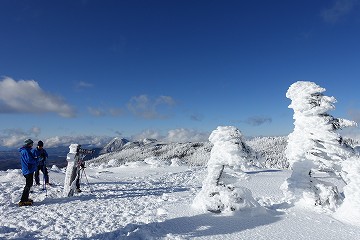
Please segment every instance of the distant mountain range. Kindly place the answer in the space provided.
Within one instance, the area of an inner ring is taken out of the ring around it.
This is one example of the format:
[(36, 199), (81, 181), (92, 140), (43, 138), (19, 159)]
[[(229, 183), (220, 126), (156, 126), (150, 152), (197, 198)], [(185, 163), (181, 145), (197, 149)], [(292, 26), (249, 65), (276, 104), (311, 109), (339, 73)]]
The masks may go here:
[[(155, 139), (146, 139), (139, 141), (132, 141), (122, 138), (115, 138), (102, 148), (95, 148), (95, 154), (86, 156), (87, 164), (91, 164), (95, 166), (104, 165), (119, 166), (127, 162), (131, 162), (153, 158), (157, 158), (166, 161), (180, 161), (186, 164), (193, 165), (205, 165), (210, 157), (212, 146), (211, 142), (200, 142), (170, 143), (160, 142)], [(264, 159), (263, 167), (272, 168), (288, 169), (289, 165), (284, 153), (287, 143), (287, 136), (282, 136), (278, 137), (258, 137), (247, 139), (246, 143)], [(53, 148), (46, 148), (49, 155), (48, 166), (56, 165), (61, 168), (67, 166), (66, 156), (69, 150), (68, 146)], [(9, 169), (20, 168), (19, 154), (17, 150), (0, 151), (0, 170), (5, 170)], [(351, 146), (359, 145), (358, 142), (351, 139), (346, 139), (346, 142)], [(90, 146), (82, 145), (82, 148), (89, 149), (94, 149)]]

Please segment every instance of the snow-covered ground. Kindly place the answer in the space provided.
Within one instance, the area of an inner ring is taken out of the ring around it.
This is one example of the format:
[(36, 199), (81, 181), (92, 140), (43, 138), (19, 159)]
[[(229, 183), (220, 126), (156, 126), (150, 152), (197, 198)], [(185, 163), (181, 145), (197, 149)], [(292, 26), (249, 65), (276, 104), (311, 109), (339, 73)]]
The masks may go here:
[(87, 167), (82, 179), (82, 188), (83, 192), (72, 197), (63, 197), (63, 186), (65, 175), (64, 169), (52, 168), (49, 174), (53, 185), (44, 192), (41, 187), (34, 186), (30, 196), (34, 201), (34, 205), (27, 207), (17, 207), (23, 189), (25, 180), (20, 170), (0, 171), (0, 199), (1, 203), (0, 234), (0, 239), (232, 239), (337, 239), (358, 239), (360, 235), (360, 227), (341, 222), (334, 218), (329, 212), (325, 212), (319, 208), (314, 210), (304, 206), (291, 207), (282, 201), (283, 196), (280, 186), (290, 175), (290, 170), (262, 170), (247, 173), (252, 177), (242, 185), (251, 190), (254, 198), (266, 209), (265, 213), (252, 216), (250, 212), (239, 211), (230, 213), (220, 214), (205, 212), (191, 208), (192, 201), (200, 190), (207, 172), (205, 167), (174, 166), (162, 164), (155, 161), (130, 163), (121, 167), (103, 168), (98, 168)]

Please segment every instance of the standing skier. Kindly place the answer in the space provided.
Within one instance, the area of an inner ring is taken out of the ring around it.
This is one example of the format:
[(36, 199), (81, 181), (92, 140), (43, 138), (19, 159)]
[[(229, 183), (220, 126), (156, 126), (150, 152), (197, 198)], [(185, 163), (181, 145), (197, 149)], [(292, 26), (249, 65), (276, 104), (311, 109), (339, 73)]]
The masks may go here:
[(40, 169), (42, 173), (43, 173), (45, 182), (46, 185), (50, 185), (49, 182), (49, 178), (48, 171), (46, 165), (46, 160), (48, 157), (48, 155), (46, 151), (43, 147), (43, 142), (40, 140), (38, 143), (36, 148), (32, 150), (33, 156), (38, 159), (38, 164), (37, 169), (35, 172), (35, 181), (36, 185), (40, 185), (40, 180), (39, 175)]
[(38, 165), (37, 159), (35, 159), (31, 151), (33, 145), (33, 141), (31, 139), (27, 139), (24, 143), (24, 146), (19, 149), (21, 159), (22, 171), (23, 174), (26, 180), (26, 183), (19, 204), (19, 206), (25, 206), (32, 205), (33, 201), (32, 199), (29, 199), (29, 194), (31, 186), (32, 188), (33, 182), (33, 175), (37, 168), (37, 163)]

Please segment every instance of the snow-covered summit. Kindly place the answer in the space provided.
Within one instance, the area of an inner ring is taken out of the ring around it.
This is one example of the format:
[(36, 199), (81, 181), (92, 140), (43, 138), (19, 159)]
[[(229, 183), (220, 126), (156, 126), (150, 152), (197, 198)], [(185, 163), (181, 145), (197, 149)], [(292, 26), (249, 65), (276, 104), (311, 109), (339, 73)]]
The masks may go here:
[(124, 138), (120, 138), (116, 137), (110, 141), (100, 152), (100, 154), (102, 154), (112, 152), (119, 150), (121, 150), (122, 147), (130, 141)]

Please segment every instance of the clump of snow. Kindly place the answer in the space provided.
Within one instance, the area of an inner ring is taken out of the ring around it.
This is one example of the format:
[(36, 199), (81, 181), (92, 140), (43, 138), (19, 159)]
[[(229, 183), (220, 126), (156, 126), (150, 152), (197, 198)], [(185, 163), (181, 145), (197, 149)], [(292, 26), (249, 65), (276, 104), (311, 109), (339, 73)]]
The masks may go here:
[(171, 166), (181, 166), (186, 164), (181, 160), (182, 159), (177, 158), (174, 158), (170, 160), (171, 162)]
[(151, 157), (144, 159), (144, 161), (145, 163), (150, 165), (154, 167), (161, 167), (170, 165), (170, 163), (166, 160), (160, 159), (156, 157)]
[(214, 145), (211, 151), (210, 159), (208, 162), (208, 173), (203, 183), (202, 189), (195, 198), (192, 205), (193, 207), (204, 211), (219, 212), (229, 212), (237, 210), (248, 210), (257, 208), (261, 209), (259, 203), (253, 198), (250, 190), (239, 185), (239, 180), (245, 180), (248, 178), (247, 174), (242, 171), (242, 169), (247, 169), (250, 165), (249, 156), (251, 156), (249, 148), (243, 143), (241, 132), (236, 128), (232, 126), (220, 126), (212, 132), (209, 138), (210, 142)]
[(76, 144), (71, 144), (69, 147), (69, 153), (74, 154), (78, 153), (77, 152), (78, 146), (80, 145)]
[(348, 184), (343, 188), (344, 192), (345, 198), (343, 203), (336, 212), (335, 215), (340, 220), (354, 224), (360, 226), (360, 157), (353, 157), (343, 162), (343, 171), (346, 172), (346, 181)]
[(356, 126), (355, 122), (343, 119), (335, 118), (326, 112), (335, 109), (336, 98), (322, 95), (325, 89), (312, 82), (302, 81), (298, 81), (290, 86), (285, 96), (293, 102), (288, 106), (294, 110), (294, 131), (288, 136), (288, 144), (285, 153), (293, 171), (291, 177), (287, 179), (281, 187), (287, 200), (291, 202), (304, 201), (309, 201), (310, 205), (319, 205), (326, 206), (333, 210), (340, 204), (342, 199), (336, 186), (328, 182), (317, 180), (313, 175), (313, 170), (319, 170), (326, 171), (335, 176), (341, 174), (341, 162), (355, 154), (354, 150), (343, 141), (343, 139), (336, 131), (345, 127)]

